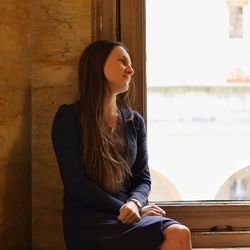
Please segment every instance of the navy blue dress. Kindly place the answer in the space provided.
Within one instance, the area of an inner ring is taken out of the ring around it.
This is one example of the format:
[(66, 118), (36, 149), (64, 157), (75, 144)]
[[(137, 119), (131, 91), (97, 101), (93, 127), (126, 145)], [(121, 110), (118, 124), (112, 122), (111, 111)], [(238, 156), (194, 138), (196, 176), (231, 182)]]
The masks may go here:
[[(143, 119), (138, 112), (120, 109), (123, 124), (125, 128), (126, 142), (129, 149), (130, 157), (132, 163), (131, 167), (132, 177), (126, 191), (115, 195), (107, 193), (97, 185), (88, 179), (84, 170), (80, 151), (82, 134), (80, 124), (80, 112), (77, 104), (68, 105), (64, 104), (58, 110), (53, 121), (52, 132), (52, 140), (60, 171), (64, 187), (64, 200), (63, 217), (64, 235), (65, 241), (69, 250), (82, 250), (86, 249), (97, 250), (154, 250), (158, 249), (163, 239), (162, 230), (172, 224), (176, 224), (177, 222), (169, 218), (158, 216), (143, 216), (140, 221), (132, 225), (127, 225), (123, 224), (117, 220), (120, 207), (130, 198), (134, 198), (140, 201), (143, 206), (147, 204), (151, 183), (148, 165), (148, 160), (146, 136), (146, 131)], [(133, 117), (131, 120), (131, 112), (133, 112)]]

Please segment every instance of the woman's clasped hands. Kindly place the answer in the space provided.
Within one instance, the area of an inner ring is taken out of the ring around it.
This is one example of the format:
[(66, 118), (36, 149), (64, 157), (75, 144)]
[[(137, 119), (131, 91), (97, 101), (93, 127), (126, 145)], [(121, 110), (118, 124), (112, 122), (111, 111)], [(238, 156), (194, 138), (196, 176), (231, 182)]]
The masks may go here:
[(165, 216), (166, 214), (166, 212), (158, 206), (153, 203), (151, 203), (143, 207), (139, 210), (138, 206), (132, 201), (129, 201), (123, 205), (120, 209), (120, 213), (118, 217), (117, 218), (121, 223), (126, 224), (133, 224), (139, 221), (140, 221), (141, 217), (146, 216)]

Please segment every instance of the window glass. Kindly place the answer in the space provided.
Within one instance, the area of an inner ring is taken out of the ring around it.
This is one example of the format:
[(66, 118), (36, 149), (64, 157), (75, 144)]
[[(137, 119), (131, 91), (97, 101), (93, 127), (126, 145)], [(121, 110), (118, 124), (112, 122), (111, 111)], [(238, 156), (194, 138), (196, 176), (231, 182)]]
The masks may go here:
[(182, 0), (178, 1), (164, 0), (146, 0), (146, 7), (147, 100), (147, 119), (149, 158), (149, 163), (153, 182), (150, 200), (250, 200), (250, 10), (248, 0), (243, 0), (235, 7), (235, 1), (225, 0)]

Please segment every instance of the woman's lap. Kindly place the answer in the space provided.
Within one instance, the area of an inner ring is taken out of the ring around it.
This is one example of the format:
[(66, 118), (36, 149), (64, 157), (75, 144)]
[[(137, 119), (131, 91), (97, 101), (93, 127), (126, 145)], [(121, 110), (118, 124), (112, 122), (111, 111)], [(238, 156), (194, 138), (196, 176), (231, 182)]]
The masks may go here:
[(171, 220), (171, 219), (158, 216), (146, 216), (142, 217), (141, 221), (133, 225), (125, 225), (121, 223), (116, 220), (112, 220), (108, 219), (106, 223), (104, 219), (101, 223), (96, 222), (92, 225), (84, 226), (77, 226), (73, 227), (65, 233), (65, 240), (69, 250), (118, 250), (116, 249), (123, 250), (153, 250), (158, 248), (162, 241), (163, 237), (162, 230), (167, 227), (178, 222)]
[(64, 235), (66, 245), (67, 245), (68, 250), (103, 250), (97, 243), (93, 242), (90, 240), (86, 240), (84, 237), (83, 231), (81, 228), (77, 227), (76, 227), (74, 228), (73, 228)]

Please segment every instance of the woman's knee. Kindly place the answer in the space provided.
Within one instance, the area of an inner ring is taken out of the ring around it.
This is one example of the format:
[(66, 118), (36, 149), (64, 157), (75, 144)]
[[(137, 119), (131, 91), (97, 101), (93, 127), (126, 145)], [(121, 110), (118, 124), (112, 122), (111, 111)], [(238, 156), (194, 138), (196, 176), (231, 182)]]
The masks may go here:
[(171, 225), (164, 230), (164, 234), (167, 239), (179, 240), (184, 241), (190, 241), (191, 237), (191, 234), (189, 228), (183, 225), (178, 224), (174, 224), (172, 225)]

